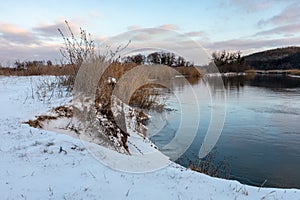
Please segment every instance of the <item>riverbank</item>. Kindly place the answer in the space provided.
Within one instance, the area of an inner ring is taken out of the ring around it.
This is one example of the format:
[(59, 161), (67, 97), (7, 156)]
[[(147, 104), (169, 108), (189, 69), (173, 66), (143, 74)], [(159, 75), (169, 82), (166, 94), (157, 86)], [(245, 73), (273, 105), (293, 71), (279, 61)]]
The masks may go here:
[[(300, 190), (294, 189), (261, 188), (243, 185), (239, 182), (210, 177), (182, 167), (172, 162), (166, 168), (147, 173), (134, 174), (114, 170), (104, 165), (96, 159), (90, 153), (80, 139), (65, 134), (33, 128), (21, 123), (56, 106), (64, 104), (70, 100), (69, 98), (56, 98), (47, 103), (31, 98), (31, 80), (36, 77), (0, 77), (0, 102), (1, 106), (0, 123), (1, 136), (0, 145), (1, 164), (0, 169), (0, 196), (4, 199), (143, 199), (223, 199), (299, 199)], [(119, 153), (115, 152), (111, 154), (112, 158)]]
[(300, 76), (300, 70), (298, 69), (289, 69), (287, 70), (249, 70), (245, 71), (245, 73), (250, 74), (262, 74), (266, 75), (271, 74), (284, 74), (291, 75)]

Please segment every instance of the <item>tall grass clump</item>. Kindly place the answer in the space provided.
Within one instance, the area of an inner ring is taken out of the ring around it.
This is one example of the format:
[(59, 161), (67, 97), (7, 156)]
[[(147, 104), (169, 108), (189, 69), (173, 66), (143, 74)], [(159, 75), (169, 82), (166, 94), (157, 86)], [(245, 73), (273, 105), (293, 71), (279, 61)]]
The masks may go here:
[(229, 179), (230, 175), (229, 166), (227, 159), (224, 158), (223, 160), (217, 160), (217, 150), (215, 149), (209, 153), (206, 157), (200, 160), (196, 161), (191, 161), (190, 159), (188, 166), (190, 169), (197, 172), (206, 174), (213, 177), (217, 177), (222, 178)]
[(58, 30), (64, 42), (64, 46), (60, 48), (60, 52), (64, 59), (65, 63), (67, 63), (65, 66), (62, 62), (63, 67), (64, 67), (68, 66), (70, 69), (69, 74), (64, 77), (62, 77), (61, 82), (63, 85), (67, 86), (69, 90), (72, 90), (74, 85), (75, 79), (79, 69), (83, 62), (90, 62), (96, 58), (97, 56), (95, 52), (95, 44), (94, 40), (91, 39), (91, 34), (89, 33), (85, 30), (81, 28), (80, 29), (80, 34), (79, 38), (75, 36), (75, 35), (68, 22), (69, 21), (65, 21), (65, 23), (69, 32), (70, 37), (67, 37), (65, 33), (60, 29), (58, 27)]

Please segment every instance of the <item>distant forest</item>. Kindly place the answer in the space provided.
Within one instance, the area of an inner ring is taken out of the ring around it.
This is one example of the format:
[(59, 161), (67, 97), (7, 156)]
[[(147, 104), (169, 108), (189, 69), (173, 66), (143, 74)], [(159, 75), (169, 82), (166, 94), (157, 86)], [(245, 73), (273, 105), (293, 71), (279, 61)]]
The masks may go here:
[(245, 56), (241, 56), (241, 52), (230, 52), (224, 51), (216, 52), (212, 53), (212, 60), (216, 65), (221, 73), (228, 72), (243, 72), (248, 69), (261, 70), (279, 70), (296, 69), (300, 69), (300, 47), (286, 47), (284, 48), (279, 48), (260, 52)]
[(244, 57), (245, 62), (248, 67), (252, 69), (261, 70), (270, 70), (274, 69), (278, 70), (291, 69), (300, 69), (300, 47), (286, 47), (284, 48), (279, 48), (265, 51), (252, 54)]
[[(259, 70), (277, 70), (296, 69), (300, 69), (300, 47), (287, 47), (283, 48), (279, 48), (260, 52), (245, 56), (242, 56), (240, 51), (235, 52), (221, 51), (217, 51), (212, 53), (212, 61), (218, 68), (219, 72), (223, 73), (228, 72), (243, 72), (250, 69)], [(129, 56), (123, 59), (123, 62), (131, 62), (139, 64), (162, 64), (174, 67), (184, 66), (186, 67), (190, 67), (194, 66), (194, 63), (172, 53), (155, 52), (146, 56), (141, 54)]]
[(164, 52), (154, 52), (147, 55), (140, 54), (128, 56), (122, 59), (122, 62), (128, 63), (147, 64), (159, 64), (166, 65), (172, 67), (190, 67), (194, 66), (194, 63), (190, 61), (189, 61), (184, 58), (180, 56), (176, 56), (174, 53)]
[[(212, 58), (211, 63), (207, 66), (201, 66), (208, 69), (208, 71), (213, 68), (208, 67), (213, 63), (217, 66), (219, 72), (223, 73), (230, 72), (243, 72), (250, 69), (257, 70), (277, 70), (300, 69), (300, 47), (294, 47), (287, 47), (268, 50), (260, 52), (245, 56), (242, 56), (240, 51), (234, 52), (224, 51), (217, 51), (212, 53)], [(165, 52), (154, 52), (147, 55), (139, 54), (128, 56), (118, 61), (124, 63), (149, 64), (159, 64), (166, 65), (172, 67), (193, 67), (194, 63), (185, 59), (184, 57), (178, 56), (173, 53)], [(51, 60), (45, 61), (25, 61), (23, 62), (17, 61), (13, 64), (16, 69), (24, 69), (36, 67), (48, 66), (55, 66), (57, 67), (61, 65), (54, 65)], [(3, 67), (0, 65), (1, 69)]]

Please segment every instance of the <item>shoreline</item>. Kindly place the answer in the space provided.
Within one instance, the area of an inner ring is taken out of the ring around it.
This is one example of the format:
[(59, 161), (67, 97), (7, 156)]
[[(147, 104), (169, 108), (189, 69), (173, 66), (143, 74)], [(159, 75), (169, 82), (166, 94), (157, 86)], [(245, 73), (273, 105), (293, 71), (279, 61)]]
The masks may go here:
[(250, 74), (263, 74), (270, 75), (268, 74), (272, 75), (274, 74), (291, 75), (300, 75), (300, 69), (289, 69), (285, 70), (246, 70), (245, 73)]
[[(185, 168), (173, 162), (161, 169), (152, 172), (137, 174), (113, 170), (97, 160), (85, 149), (85, 145), (77, 138), (51, 131), (36, 129), (20, 123), (37, 114), (61, 104), (62, 100), (56, 99), (54, 103), (48, 104), (30, 99), (24, 102), (30, 85), (30, 77), (26, 78), (5, 77), (1, 81), (0, 88), (2, 92), (1, 103), (4, 107), (0, 115), (0, 126), (2, 133), (2, 139), (0, 143), (0, 153), (3, 160), (0, 172), (0, 194), (3, 198), (14, 199), (24, 198), (31, 199), (42, 199), (46, 198), (59, 199), (142, 199), (153, 199), (157, 198), (170, 199), (190, 199), (194, 198), (205, 199), (266, 199), (275, 197), (279, 199), (299, 199), (300, 189), (267, 188), (250, 186), (242, 184), (237, 181), (215, 178)], [(64, 150), (61, 154), (59, 148)]]

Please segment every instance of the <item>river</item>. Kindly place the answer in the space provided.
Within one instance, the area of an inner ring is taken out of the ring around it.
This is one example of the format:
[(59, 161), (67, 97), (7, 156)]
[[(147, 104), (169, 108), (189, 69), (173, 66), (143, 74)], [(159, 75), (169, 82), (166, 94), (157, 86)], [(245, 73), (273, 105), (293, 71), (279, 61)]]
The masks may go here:
[[(199, 119), (198, 127), (190, 127), (186, 125), (186, 134), (196, 128), (196, 135), (187, 150), (175, 161), (187, 167), (191, 162), (199, 161), (198, 153), (208, 129), (212, 116), (212, 108), (220, 103), (226, 105), (225, 122), (221, 134), (214, 148), (214, 158), (212, 162), (216, 162), (224, 161), (228, 167), (229, 179), (234, 179), (246, 184), (261, 186), (262, 184), (267, 187), (300, 188), (300, 78), (283, 75), (257, 75), (255, 76), (245, 76), (223, 77), (225, 91), (214, 89), (213, 85), (209, 87), (207, 83), (204, 79), (190, 79), (189, 82), (184, 81), (185, 78), (177, 78), (173, 80), (172, 94), (167, 93), (167, 107), (175, 110), (158, 113), (151, 113), (152, 119), (148, 126), (150, 139), (161, 149), (166, 145), (174, 138), (179, 127), (182, 126), (182, 116), (187, 124), (195, 119)], [(217, 99), (214, 105), (211, 100), (212, 96)], [(192, 100), (193, 95), (197, 96), (197, 101)], [(224, 103), (223, 93), (227, 95)], [(183, 115), (183, 112), (188, 113)]]

